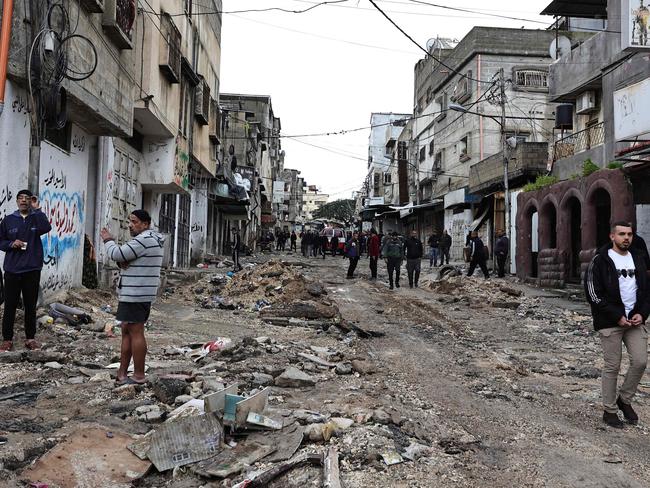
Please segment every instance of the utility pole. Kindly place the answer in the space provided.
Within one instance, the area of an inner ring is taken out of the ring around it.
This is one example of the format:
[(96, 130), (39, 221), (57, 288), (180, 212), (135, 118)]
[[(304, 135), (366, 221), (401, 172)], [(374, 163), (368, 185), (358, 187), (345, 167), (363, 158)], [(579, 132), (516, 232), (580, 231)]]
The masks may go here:
[[(509, 196), (508, 166), (509, 162), (508, 157), (508, 146), (506, 140), (506, 115), (505, 106), (506, 102), (505, 95), (505, 84), (504, 69), (502, 66), (499, 71), (500, 96), (501, 112), (501, 141), (504, 166), (504, 198), (505, 202), (504, 213), (505, 232), (506, 236), (510, 236), (510, 194)], [(510, 252), (507, 255), (506, 267), (509, 272), (510, 269)]]

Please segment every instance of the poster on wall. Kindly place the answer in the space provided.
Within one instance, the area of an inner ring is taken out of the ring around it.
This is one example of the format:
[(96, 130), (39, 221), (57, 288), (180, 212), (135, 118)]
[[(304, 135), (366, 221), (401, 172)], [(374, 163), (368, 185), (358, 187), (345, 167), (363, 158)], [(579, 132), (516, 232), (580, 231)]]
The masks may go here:
[(614, 107), (614, 125), (615, 139), (618, 141), (632, 139), (640, 135), (650, 132), (650, 112), (645, 109), (650, 92), (650, 78), (620, 89), (615, 91), (613, 95)]
[(646, 51), (650, 50), (650, 43), (648, 39), (648, 34), (650, 19), (650, 9), (648, 5), (650, 0), (621, 0), (621, 48), (625, 51)]

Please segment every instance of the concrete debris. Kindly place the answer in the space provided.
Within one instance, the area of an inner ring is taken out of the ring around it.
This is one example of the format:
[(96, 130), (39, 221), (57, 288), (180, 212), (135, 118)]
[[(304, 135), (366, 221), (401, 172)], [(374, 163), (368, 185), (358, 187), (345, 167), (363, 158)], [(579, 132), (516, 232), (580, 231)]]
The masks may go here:
[(310, 376), (294, 367), (289, 367), (279, 376), (275, 380), (275, 385), (281, 387), (298, 388), (316, 385), (316, 381)]

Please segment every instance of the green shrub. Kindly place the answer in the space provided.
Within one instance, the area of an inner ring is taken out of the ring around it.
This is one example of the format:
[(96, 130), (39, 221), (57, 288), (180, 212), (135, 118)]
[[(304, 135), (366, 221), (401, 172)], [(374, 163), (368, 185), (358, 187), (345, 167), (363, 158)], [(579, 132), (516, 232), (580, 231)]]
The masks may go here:
[(599, 170), (600, 168), (590, 159), (586, 159), (583, 164), (583, 177), (586, 177)]
[(558, 182), (558, 178), (556, 176), (548, 175), (541, 175), (536, 178), (535, 182), (527, 183), (523, 188), (524, 192), (536, 191), (546, 187), (554, 184)]
[(607, 168), (612, 170), (616, 169), (620, 169), (623, 167), (623, 163), (622, 163), (618, 161), (611, 161), (607, 166)]
[(575, 180), (581, 177), (580, 176), (578, 173), (574, 173), (569, 176), (569, 180)]

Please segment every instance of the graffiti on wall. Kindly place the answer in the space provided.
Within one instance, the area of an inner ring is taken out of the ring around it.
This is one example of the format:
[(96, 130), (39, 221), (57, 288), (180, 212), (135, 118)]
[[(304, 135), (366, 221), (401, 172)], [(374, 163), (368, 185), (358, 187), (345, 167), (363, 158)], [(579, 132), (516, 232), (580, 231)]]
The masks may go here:
[(176, 142), (176, 149), (174, 161), (174, 182), (178, 185), (186, 189), (189, 187), (189, 156), (186, 147), (186, 143), (182, 137), (178, 135)]
[(44, 181), (45, 186), (50, 187), (57, 189), (65, 189), (67, 186), (67, 178), (61, 169), (59, 172), (58, 172), (53, 169), (51, 169), (47, 177)]
[(47, 188), (41, 192), (41, 200), (42, 210), (48, 218), (52, 226), (51, 232), (43, 237), (43, 244), (45, 263), (48, 267), (56, 267), (66, 253), (72, 253), (79, 252), (83, 247), (84, 221), (84, 195), (77, 192), (68, 193)]
[(0, 189), (0, 220), (4, 219), (7, 214), (11, 213), (16, 209), (11, 206), (15, 206), (12, 199), (14, 195), (7, 184), (6, 186)]

